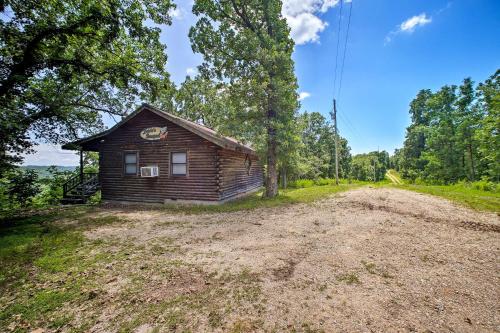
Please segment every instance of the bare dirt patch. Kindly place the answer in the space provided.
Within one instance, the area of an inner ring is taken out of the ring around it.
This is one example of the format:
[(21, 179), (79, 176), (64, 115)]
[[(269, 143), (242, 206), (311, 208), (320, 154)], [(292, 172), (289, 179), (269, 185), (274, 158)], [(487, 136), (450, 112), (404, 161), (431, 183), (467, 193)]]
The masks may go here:
[[(95, 332), (121, 331), (211, 331), (248, 332), (252, 331), (399, 332), (492, 332), (500, 330), (499, 217), (495, 214), (478, 212), (458, 206), (439, 198), (397, 189), (365, 187), (314, 203), (229, 213), (186, 215), (155, 210), (101, 209), (100, 215), (116, 215), (126, 220), (127, 224), (114, 223), (93, 228), (85, 234), (90, 240), (102, 242), (102, 250), (119, 254), (113, 262), (96, 274), (105, 284), (92, 305), (102, 315), (87, 325), (87, 330)], [(88, 305), (79, 307), (74, 319), (83, 321), (93, 309)]]

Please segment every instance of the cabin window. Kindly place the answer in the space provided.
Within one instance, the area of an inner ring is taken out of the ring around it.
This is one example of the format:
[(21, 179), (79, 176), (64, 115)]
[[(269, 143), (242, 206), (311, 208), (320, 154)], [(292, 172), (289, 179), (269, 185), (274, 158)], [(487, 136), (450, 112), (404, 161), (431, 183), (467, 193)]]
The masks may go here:
[(128, 152), (124, 154), (124, 170), (126, 175), (137, 175), (137, 161), (138, 161), (136, 152), (132, 153)]
[(171, 174), (175, 176), (185, 176), (187, 173), (187, 153), (185, 152), (172, 152), (171, 155)]

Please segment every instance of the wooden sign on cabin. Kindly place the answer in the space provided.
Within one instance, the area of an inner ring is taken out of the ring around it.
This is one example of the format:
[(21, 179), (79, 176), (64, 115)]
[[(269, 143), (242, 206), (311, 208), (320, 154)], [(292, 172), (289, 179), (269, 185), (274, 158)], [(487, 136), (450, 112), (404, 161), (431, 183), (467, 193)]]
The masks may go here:
[(166, 126), (164, 127), (153, 127), (147, 128), (141, 131), (140, 135), (142, 139), (149, 140), (165, 140), (167, 137), (168, 132)]

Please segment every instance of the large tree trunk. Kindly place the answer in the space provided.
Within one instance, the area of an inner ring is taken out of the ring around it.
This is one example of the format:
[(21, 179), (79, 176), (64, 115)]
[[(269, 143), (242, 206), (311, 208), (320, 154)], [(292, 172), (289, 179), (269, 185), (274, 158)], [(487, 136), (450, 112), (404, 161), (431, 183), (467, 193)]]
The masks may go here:
[(278, 195), (278, 182), (277, 159), (277, 142), (275, 124), (276, 115), (276, 111), (273, 107), (272, 98), (272, 91), (268, 95), (267, 127), (267, 160), (266, 187), (265, 196), (269, 198), (274, 197)]
[(272, 126), (268, 127), (267, 150), (267, 162), (266, 183), (266, 187), (265, 196), (270, 198), (278, 195), (278, 185), (277, 162), (277, 146), (275, 130)]

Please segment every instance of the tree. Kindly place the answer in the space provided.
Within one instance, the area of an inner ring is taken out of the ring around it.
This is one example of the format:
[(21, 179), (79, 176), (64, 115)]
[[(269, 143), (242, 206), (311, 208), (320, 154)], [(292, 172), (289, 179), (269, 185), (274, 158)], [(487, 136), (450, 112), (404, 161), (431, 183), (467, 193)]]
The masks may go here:
[(421, 90), (410, 106), (410, 113), (412, 117), (412, 122), (408, 128), (403, 148), (393, 158), (404, 177), (414, 181), (418, 178), (435, 183), (452, 183), (462, 179), (472, 181), (485, 177), (498, 182), (500, 171), (500, 141), (499, 137), (500, 127), (500, 85), (498, 80), (500, 71), (498, 71), (488, 79), (476, 87), (470, 78), (465, 78), (460, 86), (445, 86), (434, 93), (428, 90)]
[(175, 94), (175, 112), (180, 116), (213, 129), (221, 134), (233, 137), (244, 142), (248, 142), (252, 137), (252, 133), (246, 129), (238, 119), (236, 109), (233, 105), (229, 91), (230, 89), (229, 85), (223, 82), (214, 82), (203, 76), (199, 75), (193, 78), (188, 75)]
[(138, 99), (154, 101), (159, 93), (171, 90), (172, 86), (165, 70), (166, 59), (165, 46), (159, 42), (160, 30), (152, 24), (171, 24), (169, 10), (174, 7), (170, 0), (131, 0), (127, 1), (111, 0), (96, 1), (80, 0), (8, 0), (2, 2), (0, 24), (1, 61), (0, 66), (0, 174), (14, 163), (22, 160), (18, 153), (30, 151), (36, 140), (45, 140), (56, 144), (75, 139), (80, 134), (88, 134), (102, 128), (101, 116), (103, 112), (111, 115), (122, 116), (135, 105)]
[(332, 147), (334, 152), (335, 148), (333, 143), (334, 141), (333, 133), (324, 116), (317, 112), (307, 113), (309, 112), (305, 112), (299, 116), (299, 121), (302, 126), (302, 141), (303, 145), (301, 151), (305, 163), (304, 168), (305, 173), (299, 178), (315, 179), (322, 177), (328, 177), (330, 166), (332, 159)]
[(407, 129), (406, 138), (403, 151), (404, 157), (401, 166), (402, 166), (403, 176), (410, 179), (415, 179), (427, 163), (427, 161), (421, 156), (426, 147), (426, 134), (425, 130), (429, 124), (430, 119), (429, 110), (427, 104), (432, 95), (431, 90), (421, 90), (410, 104), (410, 108), (409, 112), (411, 116), (412, 123)]
[[(301, 128), (301, 138), (302, 144), (300, 148), (300, 164), (298, 172), (298, 178), (315, 179), (321, 177), (326, 178), (330, 178), (334, 177), (335, 169), (335, 138), (333, 126), (328, 122), (324, 116), (317, 112), (305, 112), (298, 117), (298, 122)], [(339, 137), (339, 176), (344, 178), (349, 175), (351, 158), (350, 149), (345, 138)]]
[(477, 169), (478, 152), (476, 148), (477, 141), (475, 135), (482, 117), (482, 109), (478, 105), (474, 103), (475, 95), (473, 83), (470, 78), (466, 78), (459, 88), (459, 94), (456, 101), (457, 115), (457, 141), (459, 142), (462, 153), (462, 162), (463, 172), (469, 180), (473, 181), (476, 179)]
[(218, 80), (229, 84), (231, 97), (242, 122), (252, 127), (255, 134), (254, 140), (266, 159), (266, 197), (276, 196), (278, 192), (278, 159), (285, 159), (290, 153), (290, 146), (286, 146), (285, 143), (294, 141), (294, 118), (298, 108), (297, 83), (294, 71), (294, 63), (291, 57), (294, 45), (289, 33), (289, 28), (281, 13), (281, 0), (196, 0), (192, 11), (200, 17), (195, 26), (191, 28), (189, 35), (194, 51), (203, 54), (204, 62), (200, 69), (202, 73)]
[(27, 206), (33, 197), (37, 195), (40, 191), (40, 187), (38, 183), (38, 176), (34, 170), (26, 170), (16, 169), (8, 176), (7, 190), (6, 192), (9, 198), (10, 204), (13, 205), (19, 204), (23, 207)]
[(351, 176), (356, 179), (364, 181), (379, 181), (384, 179), (386, 172), (390, 165), (389, 154), (385, 151), (375, 151), (365, 154), (359, 154), (352, 157)]
[(479, 123), (480, 125), (474, 134), (477, 141), (477, 149), (480, 153), (481, 159), (480, 163), (484, 171), (484, 175), (497, 182), (500, 181), (500, 92), (500, 69), (477, 88), (479, 95), (478, 107), (482, 109), (482, 118)]

